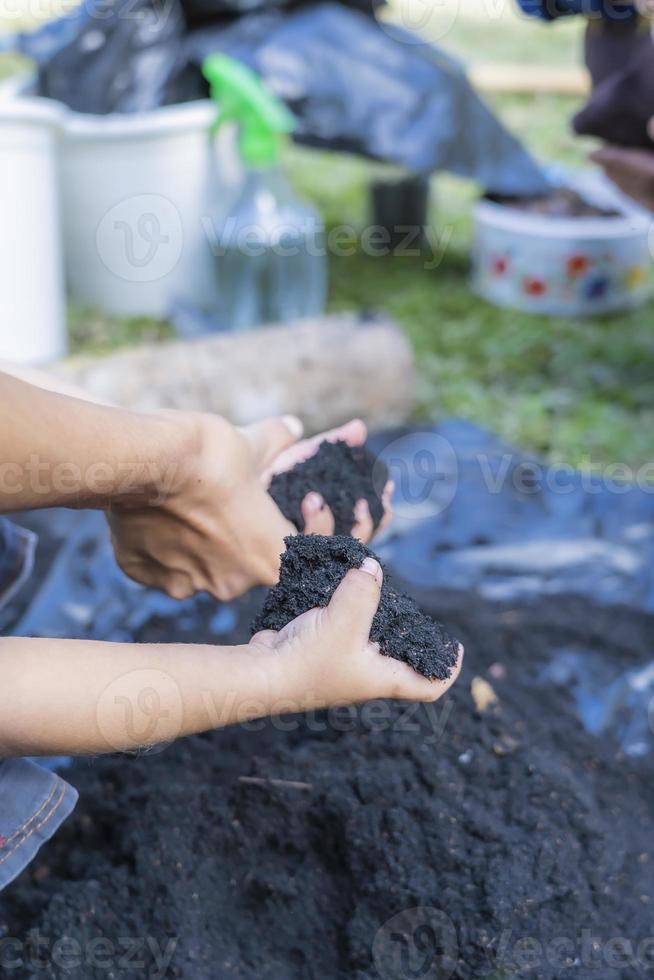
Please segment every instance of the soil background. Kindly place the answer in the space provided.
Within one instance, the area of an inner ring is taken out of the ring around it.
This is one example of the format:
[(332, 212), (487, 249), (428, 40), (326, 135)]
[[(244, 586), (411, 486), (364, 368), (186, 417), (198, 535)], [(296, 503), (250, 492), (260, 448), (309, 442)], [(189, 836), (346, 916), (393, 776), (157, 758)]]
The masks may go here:
[[(416, 708), (380, 702), (372, 709), (279, 719), (180, 741), (157, 753), (137, 758), (115, 757), (79, 763), (69, 776), (82, 795), (76, 812), (29, 870), (0, 897), (0, 935), (27, 943), (32, 929), (47, 944), (69, 935), (87, 952), (95, 938), (137, 937), (140, 946), (102, 966), (84, 960), (62, 969), (45, 952), (42, 967), (0, 968), (3, 977), (131, 978), (162, 975), (190, 980), (448, 980), (511, 980), (626, 980), (654, 976), (654, 928), (654, 790), (650, 758), (628, 759), (610, 735), (592, 736), (581, 726), (570, 691), (542, 681), (543, 668), (561, 648), (579, 648), (627, 667), (651, 661), (654, 633), (652, 616), (560, 596), (520, 605), (493, 604), (462, 593), (411, 590), (424, 610), (443, 621), (467, 648), (462, 676), (449, 696), (434, 706)], [(216, 606), (208, 600), (199, 603), (195, 621), (150, 618), (135, 638), (147, 640), (209, 640)], [(499, 702), (481, 715), (470, 694), (474, 675), (492, 683)], [(239, 602), (233, 639), (246, 639), (258, 596)], [(444, 924), (440, 936), (420, 930), (425, 906)], [(172, 958), (162, 971), (152, 953), (171, 940)], [(386, 924), (403, 911), (402, 928)]]

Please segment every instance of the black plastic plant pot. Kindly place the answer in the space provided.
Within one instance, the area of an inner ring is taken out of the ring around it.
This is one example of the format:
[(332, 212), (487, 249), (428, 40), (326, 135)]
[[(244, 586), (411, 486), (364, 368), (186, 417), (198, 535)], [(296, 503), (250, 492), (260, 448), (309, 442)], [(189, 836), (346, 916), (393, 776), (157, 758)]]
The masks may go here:
[(414, 249), (423, 244), (428, 216), (430, 189), (429, 179), (421, 175), (411, 175), (400, 180), (390, 181), (376, 180), (370, 184), (371, 216), (373, 226), (383, 229), (387, 232), (391, 250)]

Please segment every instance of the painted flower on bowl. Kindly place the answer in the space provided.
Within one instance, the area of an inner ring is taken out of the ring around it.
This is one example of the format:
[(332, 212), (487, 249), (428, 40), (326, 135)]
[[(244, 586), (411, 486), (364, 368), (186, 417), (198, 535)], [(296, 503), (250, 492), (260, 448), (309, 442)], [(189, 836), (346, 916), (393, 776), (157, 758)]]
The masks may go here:
[(504, 256), (494, 256), (491, 261), (491, 269), (493, 276), (500, 277), (507, 273), (509, 265), (508, 259)]
[(569, 276), (574, 277), (578, 277), (586, 274), (590, 266), (590, 260), (586, 255), (580, 253), (570, 256), (567, 260), (567, 271)]
[(523, 287), (524, 291), (528, 296), (535, 297), (543, 296), (547, 291), (547, 285), (544, 280), (536, 277), (525, 277), (523, 281)]
[(590, 278), (584, 285), (584, 295), (589, 299), (599, 299), (605, 296), (609, 289), (611, 283), (607, 275), (599, 274)]
[(634, 290), (637, 289), (643, 285), (646, 279), (646, 271), (642, 266), (634, 265), (627, 269), (625, 273), (625, 281), (627, 288)]

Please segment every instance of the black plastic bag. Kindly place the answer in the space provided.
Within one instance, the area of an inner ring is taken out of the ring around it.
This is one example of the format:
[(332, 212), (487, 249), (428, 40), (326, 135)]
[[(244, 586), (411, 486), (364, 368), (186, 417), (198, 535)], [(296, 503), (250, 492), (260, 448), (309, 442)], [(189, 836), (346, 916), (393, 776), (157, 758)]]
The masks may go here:
[(349, 151), (401, 165), (418, 174), (444, 169), (478, 181), (486, 188), (499, 193), (528, 194), (545, 192), (549, 186), (539, 166), (502, 124), (472, 88), (460, 63), (409, 33), (332, 2), (289, 13), (268, 13), (241, 19), (227, 28), (204, 28), (190, 33), (187, 42), (188, 59), (199, 66), (206, 55), (219, 50), (246, 63), (263, 77), (268, 86), (292, 108), (299, 120), (296, 139), (314, 146)]
[(110, 7), (99, 4), (89, 12), (75, 38), (41, 64), (39, 72), (39, 90), (42, 95), (61, 101), (76, 111), (98, 114), (145, 111), (179, 99), (184, 89), (186, 73), (181, 56), (186, 25), (179, 0), (122, 0)]
[[(229, 22), (238, 17), (245, 17), (258, 13), (271, 12), (277, 10), (288, 10), (311, 5), (312, 0), (181, 0), (183, 10), (189, 26), (214, 25), (219, 22)], [(386, 5), (386, 0), (338, 0), (344, 6), (356, 9), (371, 16), (380, 8)]]

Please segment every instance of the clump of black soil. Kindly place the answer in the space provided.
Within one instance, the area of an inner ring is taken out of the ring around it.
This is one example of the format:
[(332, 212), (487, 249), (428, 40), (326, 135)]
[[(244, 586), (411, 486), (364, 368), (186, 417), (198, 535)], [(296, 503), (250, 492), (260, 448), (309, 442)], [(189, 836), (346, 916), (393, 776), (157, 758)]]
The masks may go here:
[(566, 218), (583, 217), (620, 217), (620, 212), (614, 209), (603, 209), (588, 202), (577, 192), (569, 188), (561, 187), (552, 190), (549, 194), (534, 196), (509, 196), (488, 194), (485, 199), (501, 205), (526, 212), (545, 216)]
[[(298, 464), (289, 471), (276, 475), (271, 482), (269, 492), (284, 515), (302, 532), (306, 528), (301, 509), (302, 500), (311, 491), (318, 492), (331, 510), (335, 523), (334, 534), (350, 534), (355, 523), (354, 509), (358, 499), (365, 499), (368, 503), (374, 529), (378, 527), (384, 515), (384, 508), (381, 493), (387, 480), (387, 471), (384, 463), (378, 460), (363, 446), (352, 447), (343, 441), (331, 442), (324, 441), (314, 456)], [(373, 468), (376, 472), (373, 482)]]
[[(155, 755), (82, 761), (69, 777), (81, 793), (78, 808), (23, 875), (0, 895), (0, 975), (10, 980), (143, 980), (147, 977), (204, 980), (407, 980), (641, 980), (652, 975), (652, 910), (654, 906), (654, 785), (651, 756), (629, 758), (609, 731), (593, 736), (581, 725), (570, 686), (541, 681), (542, 672), (561, 649), (585, 651), (590, 661), (642, 669), (651, 661), (654, 617), (560, 595), (521, 604), (492, 603), (468, 592), (429, 591), (415, 596), (426, 613), (438, 613), (467, 648), (461, 676), (445, 698), (426, 707), (383, 702), (350, 711), (316, 712), (238, 726), (178, 742)], [(141, 642), (214, 642), (215, 603), (202, 598), (192, 621), (155, 616), (133, 633)], [(221, 642), (243, 643), (255, 608), (250, 596), (235, 607), (240, 622)], [(483, 713), (477, 710), (470, 688), (475, 675), (492, 685), (499, 701)], [(413, 910), (427, 907), (453, 933), (435, 936)], [(442, 941), (452, 965), (440, 968), (433, 943)], [(388, 960), (374, 941), (380, 934), (388, 939)], [(32, 939), (39, 960), (29, 960)], [(401, 929), (391, 920), (404, 911)]]
[[(340, 582), (350, 569), (359, 567), (367, 556), (379, 559), (360, 542), (346, 535), (326, 537), (315, 535), (299, 535), (285, 538), (287, 549), (282, 557), (279, 583), (268, 594), (263, 609), (252, 625), (253, 633), (267, 629), (280, 630), (298, 616), (313, 608), (327, 606)], [(446, 633), (442, 625), (422, 613), (412, 598), (395, 590), (385, 571), (379, 607), (374, 617), (370, 637), (373, 642), (379, 643), (381, 653), (407, 663), (429, 679), (447, 680), (458, 660), (458, 642)]]

